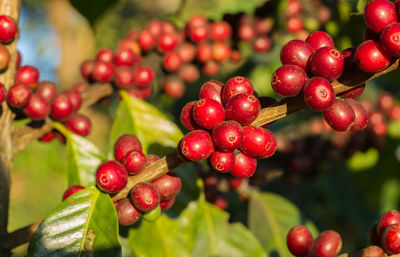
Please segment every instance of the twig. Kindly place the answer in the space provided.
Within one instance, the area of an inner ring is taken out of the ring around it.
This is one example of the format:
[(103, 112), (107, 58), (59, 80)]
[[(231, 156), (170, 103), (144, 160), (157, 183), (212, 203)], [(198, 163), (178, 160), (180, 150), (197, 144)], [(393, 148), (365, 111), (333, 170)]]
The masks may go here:
[(1, 248), (6, 249), (12, 249), (20, 245), (30, 241), (30, 240), (36, 231), (42, 221), (43, 220), (39, 220), (27, 226), (17, 230), (9, 234), (8, 235), (5, 240), (1, 245)]

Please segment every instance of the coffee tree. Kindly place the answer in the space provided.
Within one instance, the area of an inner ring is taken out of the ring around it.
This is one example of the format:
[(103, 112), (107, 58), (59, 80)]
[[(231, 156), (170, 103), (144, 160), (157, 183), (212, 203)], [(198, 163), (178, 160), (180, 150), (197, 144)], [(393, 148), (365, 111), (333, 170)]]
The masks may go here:
[[(9, 257), (14, 248), (29, 242), (27, 256), (322, 256), (395, 256), (399, 255), (400, 218), (397, 173), (399, 166), (393, 155), (398, 144), (400, 120), (400, 107), (395, 97), (398, 90), (395, 86), (385, 90), (376, 85), (395, 83), (400, 53), (400, 1), (379, 0), (350, 2), (342, 1), (292, 0), (272, 1), (252, 0), (182, 1), (174, 15), (150, 20), (139, 28), (130, 29), (125, 37), (114, 43), (115, 48), (99, 48), (93, 57), (84, 61), (75, 70), (81, 74), (81, 81), (63, 91), (54, 82), (41, 80), (38, 69), (32, 65), (25, 65), (16, 45), (22, 31), (18, 29), (21, 1), (0, 0), (0, 101), (2, 105), (0, 133), (0, 254)], [(45, 144), (55, 139), (65, 146), (68, 185), (57, 207), (46, 216), (30, 225), (13, 231), (7, 231), (11, 173), (14, 156), (35, 140)], [(106, 126), (81, 113), (87, 107), (106, 109), (112, 118), (108, 149), (104, 152), (86, 138), (94, 127)], [(106, 1), (70, 1), (71, 5), (84, 16), (92, 26), (116, 3)]]

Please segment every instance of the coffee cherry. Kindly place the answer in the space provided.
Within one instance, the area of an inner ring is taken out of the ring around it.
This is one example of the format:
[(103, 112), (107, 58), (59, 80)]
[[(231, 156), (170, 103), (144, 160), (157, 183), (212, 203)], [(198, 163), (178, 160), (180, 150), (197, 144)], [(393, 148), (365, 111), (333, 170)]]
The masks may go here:
[(73, 185), (66, 189), (62, 197), (62, 201), (63, 201), (69, 197), (70, 196), (81, 190), (85, 189), (85, 187), (80, 185)]
[(192, 64), (185, 64), (181, 66), (178, 71), (178, 76), (184, 80), (185, 82), (192, 83), (196, 82), (199, 79), (200, 75), (199, 71), (196, 65)]
[(292, 17), (287, 20), (287, 22), (286, 27), (289, 32), (294, 33), (298, 32), (302, 30), (304, 26), (303, 25), (303, 21), (298, 17)]
[(343, 71), (344, 61), (343, 57), (341, 54), (341, 52), (334, 48), (330, 47), (323, 47), (315, 51), (315, 52), (311, 57), (308, 64), (308, 67), (310, 71), (314, 76), (318, 76), (323, 78), (329, 81), (332, 81), (340, 77)]
[(372, 245), (362, 250), (362, 252), (361, 257), (385, 257), (386, 255), (382, 248), (379, 248), (381, 247), (374, 245)]
[(82, 103), (82, 99), (81, 94), (73, 90), (69, 90), (64, 92), (64, 94), (68, 96), (70, 101), (71, 102), (73, 111), (78, 111)]
[(130, 200), (128, 199), (124, 199), (118, 202), (117, 202), (115, 207), (117, 212), (118, 220), (119, 224), (120, 224), (124, 226), (129, 226), (135, 223), (140, 219), (142, 215), (140, 211), (134, 207)]
[(287, 235), (286, 240), (287, 246), (290, 252), (295, 256), (302, 257), (308, 255), (310, 252), (314, 241), (311, 233), (308, 229), (308, 228), (302, 225), (297, 225), (290, 229), (290, 230)]
[(177, 52), (181, 58), (184, 63), (188, 62), (192, 62), (196, 56), (196, 52), (197, 52), (196, 48), (193, 44), (189, 43), (183, 43), (177, 48)]
[(232, 49), (230, 59), (231, 62), (236, 63), (241, 61), (242, 57), (240, 51), (236, 49)]
[(387, 112), (388, 111), (394, 106), (394, 98), (393, 94), (392, 94), (388, 92), (383, 92), (379, 97), (378, 101), (378, 105), (379, 109), (380, 109)]
[(186, 87), (184, 83), (181, 79), (177, 78), (169, 78), (164, 82), (163, 89), (164, 91), (169, 97), (174, 98), (181, 98), (185, 92)]
[(95, 63), (94, 61), (90, 60), (86, 60), (81, 64), (80, 69), (82, 77), (86, 79), (86, 80), (90, 80), (92, 75)]
[(225, 115), (227, 120), (234, 120), (238, 122), (244, 126), (251, 124), (255, 120), (258, 115), (260, 111), (260, 104), (258, 100), (254, 95), (246, 94), (240, 94), (235, 96), (229, 100), (225, 107)]
[(241, 24), (238, 29), (238, 36), (241, 42), (242, 41), (249, 41), (253, 39), (255, 35), (255, 31), (253, 26), (250, 24)]
[(297, 66), (293, 65), (284, 65), (275, 70), (276, 71), (272, 74), (271, 81), (271, 85), (274, 91), (278, 94), (282, 96), (295, 96), (299, 94), (307, 80), (307, 75), (305, 71)]
[(355, 114), (355, 120), (353, 126), (351, 127), (351, 131), (358, 131), (363, 129), (367, 126), (368, 122), (368, 116), (367, 112), (363, 106), (359, 103), (353, 100), (349, 100), (348, 102), (349, 104), (352, 108)]
[(359, 97), (364, 92), (365, 88), (365, 84), (363, 84), (358, 86), (357, 86), (341, 94), (340, 96), (344, 98), (349, 98), (354, 99)]
[(232, 152), (224, 152), (220, 150), (216, 150), (211, 156), (210, 159), (210, 163), (212, 168), (217, 171), (222, 173), (227, 172), (229, 172), (233, 168), (235, 160), (235, 154)]
[(0, 71), (3, 71), (7, 69), (9, 64), (10, 59), (10, 55), (7, 49), (4, 45), (0, 45)]
[(105, 62), (112, 63), (114, 58), (114, 54), (112, 50), (111, 49), (103, 48), (105, 49), (100, 49), (97, 54), (95, 59), (97, 60), (95, 61), (101, 61)]
[(220, 123), (215, 126), (212, 132), (212, 140), (214, 145), (219, 149), (226, 152), (231, 152), (237, 149), (242, 145), (244, 133), (242, 126), (238, 122), (231, 120), (225, 121)]
[(7, 99), (8, 104), (13, 107), (18, 108), (24, 107), (29, 101), (30, 98), (32, 94), (32, 89), (26, 85), (21, 83), (18, 83), (14, 85), (8, 90)]
[(114, 64), (117, 66), (131, 66), (135, 64), (135, 61), (137, 61), (137, 57), (133, 51), (131, 49), (127, 48), (120, 48), (115, 51), (114, 62)]
[(14, 39), (18, 29), (16, 22), (10, 17), (5, 15), (0, 15), (0, 42), (4, 44), (11, 42)]
[(195, 27), (192, 27), (188, 32), (188, 37), (192, 42), (196, 43), (200, 43), (206, 41), (208, 38), (208, 34), (209, 34), (207, 26), (199, 26)]
[(91, 129), (91, 123), (89, 118), (83, 114), (73, 113), (68, 119), (65, 124), (68, 129), (74, 133), (80, 136), (84, 137), (88, 135), (90, 133)]
[(272, 47), (272, 43), (270, 39), (266, 36), (262, 36), (257, 38), (256, 38), (252, 46), (254, 51), (260, 53), (268, 52), (271, 48)]
[(374, 73), (382, 70), (389, 66), (391, 60), (391, 56), (384, 51), (379, 43), (371, 40), (368, 40), (359, 45), (356, 50), (354, 58), (359, 68), (366, 72)]
[(181, 58), (177, 52), (170, 52), (165, 55), (163, 61), (163, 68), (168, 72), (170, 72), (177, 71), (182, 64), (183, 63)]
[(346, 72), (352, 70), (355, 66), (355, 62), (354, 58), (355, 50), (357, 49), (353, 48), (345, 48), (341, 53), (343, 57), (344, 61), (343, 70), (343, 72)]
[(322, 232), (316, 239), (315, 239), (313, 247), (313, 253), (321, 257), (336, 257), (339, 253), (341, 251), (342, 245), (342, 240), (340, 236), (337, 232), (330, 230)]
[(234, 165), (231, 171), (232, 175), (238, 178), (246, 178), (251, 177), (254, 173), (256, 169), (257, 165), (257, 161), (256, 158), (252, 157), (240, 152), (235, 155), (235, 160)]
[(114, 194), (118, 192), (124, 188), (127, 184), (128, 176), (127, 172), (123, 166), (119, 163), (115, 161), (106, 161), (99, 166), (96, 172), (96, 178), (97, 186), (103, 191), (110, 194)]
[(188, 130), (191, 131), (191, 130), (200, 129), (200, 127), (195, 121), (193, 117), (193, 111), (192, 113), (193, 108), (197, 101), (192, 101), (188, 103), (182, 108), (182, 110), (180, 116), (180, 121), (183, 126)]
[(400, 223), (400, 212), (395, 210), (391, 210), (381, 215), (381, 216), (377, 224), (377, 232), (379, 237), (381, 237), (385, 228), (389, 226), (390, 225)]
[(179, 150), (182, 155), (187, 159), (191, 161), (200, 161), (206, 159), (211, 156), (214, 151), (214, 146), (211, 137), (209, 133), (203, 130), (194, 130), (185, 135), (181, 140), (179, 144)]
[(154, 222), (158, 220), (161, 215), (161, 210), (160, 205), (157, 205), (157, 207), (149, 212), (143, 214), (142, 219), (148, 222)]
[(200, 99), (207, 98), (212, 99), (220, 103), (221, 103), (221, 92), (223, 85), (224, 84), (218, 81), (212, 80), (203, 84), (200, 89), (199, 96)]
[(217, 62), (221, 62), (225, 60), (229, 59), (230, 55), (231, 48), (230, 47), (228, 44), (221, 42), (217, 42), (213, 44), (212, 49), (213, 53), (213, 57)]
[(162, 211), (164, 211), (170, 209), (173, 205), (175, 201), (175, 198), (171, 198), (173, 199), (162, 201), (160, 201), (160, 206)]
[(129, 49), (135, 53), (137, 55), (139, 55), (141, 51), (140, 52), (140, 47), (137, 43), (137, 42), (127, 39), (123, 39), (125, 40), (121, 40), (118, 44), (118, 48), (121, 49), (125, 49), (125, 48)]
[(215, 200), (214, 198), (211, 203), (215, 206), (222, 210), (224, 210), (228, 208), (228, 204), (229, 204), (228, 200), (225, 194), (223, 193), (219, 193), (215, 196)]
[(334, 102), (329, 109), (324, 112), (324, 117), (327, 122), (334, 130), (341, 131), (346, 131), (350, 129), (351, 129), (355, 120), (355, 114), (353, 110), (349, 104), (344, 101), (336, 98)]
[(112, 80), (114, 73), (114, 67), (112, 63), (101, 61), (96, 61), (93, 67), (93, 71), (91, 75), (91, 76), (95, 81), (104, 83), (109, 82)]
[(0, 104), (6, 99), (7, 95), (6, 89), (5, 87), (1, 82), (0, 85)]
[(39, 78), (39, 72), (35, 67), (28, 65), (24, 65), (26, 66), (22, 66), (16, 71), (15, 78), (15, 83), (23, 83), (32, 88), (35, 88), (38, 82)]
[(155, 188), (159, 193), (161, 201), (165, 201), (170, 200), (175, 198), (180, 191), (181, 189), (182, 183), (180, 178), (176, 175), (172, 173), (169, 173), (155, 179), (151, 182)]
[(154, 72), (152, 68), (148, 67), (139, 67), (134, 70), (134, 83), (137, 87), (142, 88), (144, 88), (148, 86), (153, 82), (154, 76)]
[(138, 43), (142, 51), (146, 52), (152, 50), (155, 44), (155, 41), (153, 35), (148, 30), (144, 30), (142, 31), (141, 31), (138, 37)]
[(160, 201), (160, 197), (157, 191), (153, 185), (151, 183), (147, 182), (143, 182), (136, 184), (131, 191), (130, 196), (131, 201), (136, 208), (142, 212), (148, 212), (154, 209), (159, 205)]
[(335, 48), (335, 45), (333, 40), (328, 33), (321, 31), (317, 31), (310, 34), (305, 41), (311, 46), (314, 50), (315, 51), (323, 47), (327, 47)]
[(41, 120), (48, 116), (50, 112), (50, 107), (48, 102), (40, 96), (36, 94), (32, 94), (29, 101), (25, 106), (24, 109), (24, 113), (33, 120)]
[(126, 153), (131, 150), (141, 151), (142, 153), (142, 146), (138, 138), (134, 135), (128, 134), (124, 134), (117, 139), (114, 145), (114, 157), (116, 161), (121, 162)]
[(283, 65), (288, 64), (290, 64), (295, 65), (304, 70), (306, 70), (308, 60), (310, 58), (314, 51), (312, 47), (306, 42), (301, 40), (291, 40), (285, 45), (283, 47), (280, 54), (280, 58)]
[(156, 155), (152, 154), (148, 154), (146, 158), (146, 166), (150, 164), (159, 160), (160, 158)]
[(213, 60), (209, 61), (207, 61), (202, 67), (202, 72), (206, 75), (210, 77), (216, 76), (219, 73), (220, 67), (219, 63)]
[(147, 25), (147, 31), (149, 31), (153, 36), (153, 37), (157, 38), (162, 32), (162, 24), (159, 20), (155, 19), (152, 19)]
[(226, 104), (233, 96), (244, 93), (249, 94), (254, 94), (254, 90), (253, 86), (249, 80), (247, 78), (239, 76), (237, 76), (228, 80), (223, 88), (222, 87), (221, 96), (222, 103), (225, 107)]
[(328, 81), (323, 78), (315, 77), (308, 80), (305, 85), (303, 89), (303, 94), (305, 103), (314, 111), (324, 111), (328, 109), (332, 105), (335, 100), (335, 93), (332, 86)]
[(223, 21), (218, 21), (220, 22), (215, 22), (211, 24), (210, 29), (210, 36), (211, 40), (218, 41), (224, 41), (230, 38), (232, 34), (232, 30), (230, 26), (227, 22)]
[(212, 129), (219, 123), (225, 120), (225, 115), (223, 106), (215, 100), (205, 98), (207, 99), (201, 99), (197, 101), (193, 108), (193, 117), (196, 123), (201, 127), (207, 130), (211, 130)]
[(197, 14), (197, 15), (192, 16), (192, 17), (186, 24), (186, 25), (185, 29), (188, 30), (192, 28), (194, 28), (200, 26), (207, 26), (208, 22), (206, 18), (202, 15)]
[(248, 126), (243, 128), (244, 132), (243, 142), (240, 148), (241, 151), (247, 155), (252, 156), (263, 156), (271, 147), (271, 142), (270, 137), (266, 129), (258, 127), (252, 126)]
[(49, 103), (50, 103), (57, 94), (57, 89), (56, 85), (52, 82), (48, 81), (43, 81), (39, 83), (36, 89), (36, 94), (40, 96)]
[(380, 35), (380, 42), (382, 46), (383, 49), (388, 53), (393, 56), (400, 56), (400, 23), (393, 23), (385, 28)]
[(368, 27), (376, 33), (380, 33), (384, 28), (393, 23), (397, 21), (396, 9), (395, 5), (391, 2), (387, 0), (373, 0), (366, 5), (364, 13), (364, 18), (366, 23)]
[(177, 44), (177, 40), (176, 40), (175, 36), (169, 33), (165, 33), (161, 35), (157, 42), (157, 47), (158, 51), (162, 53), (174, 50)]
[(395, 105), (397, 106), (394, 106), (389, 110), (387, 115), (388, 115), (389, 120), (394, 121), (399, 120), (400, 118), (400, 107), (399, 105)]
[(269, 143), (270, 145), (267, 151), (262, 155), (257, 158), (259, 158), (263, 159), (271, 157), (275, 152), (277, 148), (277, 140), (275, 136), (270, 130), (266, 129), (265, 129), (269, 137)]
[(391, 224), (384, 229), (382, 236), (381, 243), (384, 249), (390, 254), (399, 254), (400, 252), (400, 224)]
[(73, 106), (68, 96), (64, 94), (60, 94), (56, 96), (51, 104), (51, 115), (54, 119), (62, 121), (67, 119), (69, 116), (73, 111)]
[(135, 78), (132, 69), (129, 67), (119, 67), (115, 69), (114, 82), (115, 86), (118, 88), (122, 89), (126, 89), (132, 87), (133, 83)]
[(229, 177), (228, 181), (230, 188), (235, 190), (241, 187), (246, 181), (245, 179), (241, 179), (233, 177)]
[(129, 150), (124, 156), (121, 162), (123, 164), (129, 175), (134, 175), (138, 174), (143, 170), (146, 165), (146, 156), (142, 153), (144, 152), (133, 150)]
[(198, 44), (196, 56), (199, 62), (200, 61), (201, 63), (205, 63), (212, 60), (213, 58), (213, 50), (211, 45), (206, 43), (203, 43), (199, 45)]

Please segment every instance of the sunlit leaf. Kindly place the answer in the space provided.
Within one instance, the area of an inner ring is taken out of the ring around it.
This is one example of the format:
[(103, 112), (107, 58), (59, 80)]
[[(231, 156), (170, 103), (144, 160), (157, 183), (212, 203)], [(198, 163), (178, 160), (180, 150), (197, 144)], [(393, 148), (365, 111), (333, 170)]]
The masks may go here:
[(347, 160), (347, 164), (349, 168), (353, 171), (359, 171), (366, 170), (373, 167), (374, 166), (378, 163), (379, 157), (379, 153), (377, 149), (375, 148), (369, 148), (365, 153), (358, 151), (349, 159)]

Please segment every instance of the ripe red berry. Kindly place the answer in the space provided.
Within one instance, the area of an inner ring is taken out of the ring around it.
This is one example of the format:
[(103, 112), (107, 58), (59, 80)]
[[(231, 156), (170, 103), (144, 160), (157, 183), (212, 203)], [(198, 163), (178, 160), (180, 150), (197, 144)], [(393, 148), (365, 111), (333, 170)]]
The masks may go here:
[(265, 130), (269, 137), (269, 142), (268, 140), (269, 146), (266, 152), (262, 155), (257, 158), (259, 158), (263, 159), (271, 157), (275, 152), (277, 148), (277, 140), (275, 136), (270, 130), (266, 129)]
[(362, 252), (361, 257), (385, 257), (386, 255), (382, 248), (378, 246), (374, 245), (372, 245), (362, 250)]
[(124, 134), (117, 139), (114, 145), (114, 157), (116, 161), (121, 162), (126, 153), (131, 150), (142, 151), (142, 146), (139, 140), (135, 135), (129, 134)]
[(352, 70), (355, 66), (355, 62), (354, 58), (355, 50), (357, 49), (353, 48), (345, 48), (341, 53), (343, 57), (344, 61), (343, 72), (346, 72)]
[(133, 70), (129, 67), (119, 67), (115, 69), (114, 82), (115, 86), (118, 88), (122, 89), (126, 89), (132, 87), (135, 78), (133, 72)]
[(9, 64), (10, 59), (10, 55), (7, 49), (4, 45), (0, 45), (0, 71), (3, 71), (7, 69)]
[(245, 126), (251, 124), (255, 120), (258, 115), (260, 111), (260, 104), (258, 100), (254, 95), (246, 94), (240, 94), (235, 96), (229, 100), (225, 107), (225, 115), (227, 120), (234, 120)]
[(1, 82), (0, 85), (0, 104), (6, 99), (7, 95), (6, 89), (5, 87)]
[(48, 81), (43, 81), (39, 83), (36, 89), (36, 94), (37, 94), (47, 101), (49, 104), (57, 94), (57, 89), (56, 85), (52, 82)]
[(135, 207), (139, 210), (143, 212), (148, 212), (154, 209), (158, 206), (160, 202), (160, 198), (159, 194), (156, 189), (151, 183), (147, 182), (142, 182), (137, 184), (136, 184), (131, 191), (130, 196), (131, 201)]
[(198, 27), (193, 27), (188, 30), (188, 37), (192, 42), (196, 43), (200, 43), (208, 39), (208, 34), (209, 34), (207, 26), (196, 26)]
[(64, 92), (64, 94), (68, 96), (70, 101), (71, 102), (73, 111), (78, 111), (82, 103), (82, 99), (81, 94), (77, 92), (74, 90), (69, 90)]
[(207, 61), (202, 67), (202, 72), (206, 75), (210, 77), (216, 76), (219, 73), (220, 67), (219, 63), (213, 60), (209, 61)]
[(78, 135), (84, 137), (88, 135), (90, 133), (91, 129), (91, 124), (90, 119), (86, 116), (82, 114), (75, 113), (70, 116), (66, 122), (66, 125), (69, 130)]
[(235, 159), (235, 154), (232, 152), (224, 152), (220, 150), (217, 150), (211, 155), (210, 160), (211, 167), (215, 170), (219, 172), (228, 172), (232, 170), (234, 165)]
[(177, 78), (167, 78), (163, 85), (163, 89), (164, 91), (169, 97), (174, 98), (181, 98), (185, 92), (186, 87), (184, 83), (181, 79)]
[(243, 184), (247, 181), (244, 179), (237, 178), (233, 177), (229, 177), (228, 182), (231, 189), (237, 189)]
[(222, 104), (225, 105), (233, 96), (244, 93), (249, 94), (254, 94), (254, 90), (253, 86), (250, 81), (246, 78), (241, 76), (235, 76), (237, 77), (233, 77), (227, 81), (225, 85), (222, 89), (221, 96)]
[(379, 43), (375, 41), (369, 40), (359, 45), (356, 50), (354, 58), (359, 68), (366, 72), (374, 73), (382, 70), (389, 66), (391, 60), (391, 56), (384, 51)]
[(368, 116), (367, 112), (363, 106), (359, 103), (353, 100), (349, 100), (348, 102), (349, 104), (352, 108), (355, 114), (355, 118), (354, 123), (351, 128), (352, 131), (358, 131), (363, 129), (367, 126), (368, 122)]
[(341, 52), (334, 48), (330, 47), (323, 47), (315, 51), (315, 52), (311, 57), (308, 64), (309, 71), (315, 76), (321, 77), (329, 81), (332, 81), (340, 77), (343, 71), (344, 64), (344, 60)]
[(121, 162), (123, 164), (129, 175), (134, 175), (138, 174), (143, 170), (146, 165), (146, 156), (142, 153), (144, 152), (133, 150), (129, 150), (124, 156)]
[(381, 216), (377, 224), (377, 232), (379, 237), (381, 237), (385, 228), (392, 224), (395, 224), (400, 223), (400, 212), (396, 210), (391, 210), (381, 215)]
[(134, 65), (137, 60), (137, 56), (135, 54), (131, 49), (127, 48), (120, 48), (115, 51), (114, 62), (114, 64), (117, 66), (130, 66)]
[(342, 245), (342, 240), (340, 236), (337, 232), (330, 230), (322, 232), (316, 239), (315, 239), (313, 247), (313, 253), (321, 257), (336, 257), (339, 253), (341, 251)]
[(166, 71), (170, 72), (177, 71), (182, 64), (183, 63), (181, 58), (177, 52), (170, 52), (165, 55), (163, 59), (163, 67)]
[(213, 50), (211, 45), (207, 43), (201, 43), (203, 44), (199, 44), (197, 48), (197, 52), (196, 54), (197, 58), (200, 62), (205, 63), (212, 60), (213, 58)]
[(231, 48), (230, 47), (228, 44), (221, 42), (215, 42), (212, 47), (213, 53), (213, 57), (216, 61), (221, 62), (225, 60), (229, 59), (230, 55)]
[(11, 42), (14, 39), (18, 29), (16, 22), (10, 17), (5, 15), (0, 15), (0, 42), (4, 44)]
[(91, 60), (87, 60), (83, 62), (80, 67), (81, 74), (86, 80), (90, 80), (92, 75), (95, 63), (95, 62)]
[(124, 167), (119, 163), (115, 161), (106, 161), (99, 166), (96, 172), (96, 181), (99, 188), (103, 191), (107, 193), (112, 194), (116, 193), (123, 189), (127, 185), (128, 175)]
[(130, 200), (128, 199), (124, 199), (116, 203), (115, 207), (117, 212), (118, 220), (119, 224), (120, 224), (124, 226), (129, 226), (135, 223), (140, 219), (142, 215), (140, 211), (134, 207)]
[(152, 181), (151, 182), (155, 188), (159, 193), (161, 201), (165, 201), (170, 200), (175, 198), (180, 191), (181, 189), (182, 183), (180, 178), (176, 175), (172, 173), (168, 173)]
[(305, 84), (303, 91), (304, 100), (307, 105), (313, 110), (318, 111), (324, 111), (328, 109), (333, 103), (335, 99), (335, 94), (334, 90), (332, 86), (325, 78), (315, 77), (308, 80)]
[(286, 240), (287, 246), (290, 252), (295, 256), (302, 257), (307, 255), (310, 253), (314, 240), (312, 235), (308, 228), (302, 225), (297, 225), (290, 229), (290, 230), (287, 235)]
[(146, 52), (152, 50), (155, 44), (155, 41), (153, 36), (151, 32), (147, 30), (142, 30), (144, 31), (141, 31), (138, 37), (138, 43), (142, 51)]
[(280, 57), (282, 64), (290, 64), (295, 65), (304, 70), (306, 70), (308, 60), (310, 58), (314, 51), (312, 47), (306, 42), (301, 40), (291, 40), (285, 45), (283, 47), (280, 54)]
[(189, 43), (183, 43), (177, 48), (177, 52), (181, 58), (184, 63), (188, 62), (192, 62), (196, 56), (196, 52), (197, 52), (196, 48), (193, 44)]
[(242, 145), (244, 133), (242, 126), (238, 122), (231, 120), (222, 122), (215, 126), (212, 132), (212, 139), (215, 146), (219, 149), (226, 152), (230, 152), (238, 149)]
[(152, 19), (147, 25), (147, 29), (154, 37), (158, 37), (162, 32), (162, 24), (159, 20), (155, 19)]
[(397, 22), (396, 8), (394, 4), (387, 0), (373, 0), (366, 5), (364, 13), (364, 18), (366, 23), (368, 27), (376, 33), (380, 33), (384, 28), (393, 23)]
[(307, 80), (307, 75), (305, 71), (297, 66), (293, 65), (284, 65), (275, 70), (276, 71), (272, 74), (271, 81), (271, 85), (274, 91), (278, 94), (282, 96), (294, 96), (298, 95), (301, 91), (304, 85)]
[(223, 85), (224, 87), (223, 83), (220, 82), (215, 80), (211, 80), (207, 82), (206, 82), (202, 85), (200, 89), (199, 96), (200, 99), (205, 98), (209, 98), (221, 103), (221, 92)]
[(207, 19), (202, 15), (195, 15), (187, 22), (186, 27), (187, 30), (195, 27), (202, 26), (206, 26), (208, 23)]
[(262, 156), (267, 153), (270, 149), (272, 144), (269, 133), (268, 133), (266, 129), (259, 127), (251, 126), (247, 126), (243, 129), (244, 131), (243, 142), (240, 148), (241, 151), (247, 155), (252, 156)]
[(398, 105), (396, 105), (389, 109), (388, 114), (387, 113), (389, 120), (394, 121), (399, 120), (400, 118), (400, 106)]
[(387, 112), (388, 111), (393, 107), (394, 103), (394, 98), (393, 94), (392, 94), (388, 92), (383, 92), (379, 97), (378, 101), (378, 105), (379, 109), (380, 109)]
[(166, 52), (174, 50), (177, 44), (177, 41), (174, 35), (169, 33), (163, 33), (159, 38), (157, 42), (157, 48), (159, 52)]
[(303, 20), (298, 17), (292, 17), (288, 19), (287, 22), (286, 26), (288, 31), (292, 33), (294, 33), (298, 32), (302, 30), (304, 26), (303, 25)]
[(209, 130), (213, 129), (217, 124), (225, 120), (225, 114), (224, 109), (222, 105), (216, 101), (212, 99), (207, 98), (205, 99), (201, 99), (197, 101), (193, 108), (193, 117), (195, 121), (198, 125), (204, 129)]
[(385, 28), (380, 35), (380, 42), (383, 48), (388, 53), (393, 56), (400, 56), (400, 23), (393, 23)]
[(238, 29), (238, 36), (241, 41), (249, 41), (253, 39), (255, 35), (255, 31), (254, 27), (250, 24), (241, 24)]
[(112, 80), (114, 73), (114, 67), (112, 63), (101, 61), (96, 61), (93, 67), (93, 71), (91, 75), (91, 76), (95, 81), (104, 83), (109, 82)]
[(190, 130), (200, 129), (200, 128), (195, 121), (193, 117), (193, 111), (192, 113), (193, 108), (197, 101), (192, 101), (188, 103), (182, 108), (182, 110), (180, 116), (180, 121), (181, 123), (186, 129), (192, 131)]
[(73, 111), (73, 107), (71, 102), (68, 96), (64, 94), (60, 94), (56, 96), (51, 104), (51, 115), (54, 119), (62, 121), (68, 118), (69, 116)]
[(83, 189), (85, 189), (85, 187), (80, 185), (73, 185), (71, 186), (65, 190), (65, 191), (62, 197), (62, 201), (63, 201), (69, 197), (70, 196)]
[(24, 113), (33, 120), (41, 120), (45, 118), (50, 112), (50, 107), (48, 102), (40, 96), (36, 94), (33, 94), (30, 98), (29, 102), (25, 105), (24, 109)]
[(386, 251), (390, 254), (399, 254), (400, 252), (400, 224), (396, 223), (398, 224), (393, 224), (386, 227), (382, 235), (381, 244)]
[(146, 165), (148, 165), (159, 160), (160, 158), (156, 155), (152, 154), (148, 154), (146, 158)]
[(328, 47), (335, 48), (335, 45), (333, 40), (328, 33), (321, 31), (317, 31), (310, 34), (305, 41), (314, 49), (314, 51), (318, 50), (320, 48), (328, 46)]
[(215, 41), (224, 41), (230, 38), (232, 33), (232, 30), (230, 26), (227, 22), (223, 21), (218, 21), (220, 22), (215, 22), (211, 24), (210, 29), (210, 38)]
[(235, 159), (234, 166), (231, 171), (232, 175), (238, 178), (246, 178), (251, 177), (254, 173), (257, 167), (257, 162), (256, 158), (247, 155), (241, 152), (240, 152), (235, 155)]
[(329, 109), (324, 112), (324, 117), (327, 122), (334, 130), (341, 131), (345, 131), (350, 130), (355, 120), (355, 114), (352, 108), (349, 104), (344, 101), (336, 98), (334, 102)]
[(175, 201), (175, 198), (171, 198), (173, 199), (162, 201), (160, 201), (160, 206), (162, 211), (164, 211), (170, 209), (173, 205)]
[(267, 52), (271, 49), (272, 45), (272, 43), (268, 36), (262, 36), (257, 38), (256, 38), (254, 42), (253, 43), (253, 50), (259, 53), (262, 53)]
[(110, 49), (104, 48), (99, 50), (96, 56), (96, 61), (100, 61), (112, 63), (114, 58), (114, 54), (112, 50)]
[(209, 133), (203, 130), (194, 130), (185, 135), (181, 140), (179, 144), (179, 150), (182, 155), (187, 159), (193, 161), (200, 161), (206, 159), (211, 156), (214, 151), (214, 146), (211, 137)]
[(199, 79), (200, 75), (199, 71), (196, 65), (192, 64), (185, 64), (181, 66), (178, 71), (178, 76), (184, 80), (185, 82), (192, 83), (196, 82)]
[(365, 88), (365, 84), (361, 84), (361, 85), (354, 87), (351, 89), (341, 94), (340, 96), (344, 98), (349, 98), (354, 99), (359, 97), (364, 92)]
[(142, 88), (144, 88), (148, 86), (153, 82), (154, 76), (154, 72), (152, 68), (148, 67), (139, 67), (135, 69), (134, 74), (134, 83), (137, 87)]
[(15, 83), (23, 83), (32, 88), (35, 88), (38, 82), (39, 78), (39, 72), (35, 67), (28, 65), (23, 65), (25, 66), (21, 66), (16, 72), (15, 77)]
[(7, 97), (7, 101), (9, 105), (16, 108), (20, 108), (24, 106), (28, 103), (30, 98), (32, 94), (32, 89), (26, 85), (21, 83), (14, 84), (8, 91)]

